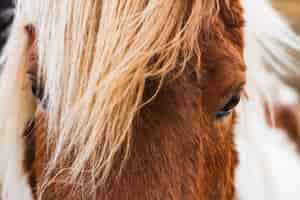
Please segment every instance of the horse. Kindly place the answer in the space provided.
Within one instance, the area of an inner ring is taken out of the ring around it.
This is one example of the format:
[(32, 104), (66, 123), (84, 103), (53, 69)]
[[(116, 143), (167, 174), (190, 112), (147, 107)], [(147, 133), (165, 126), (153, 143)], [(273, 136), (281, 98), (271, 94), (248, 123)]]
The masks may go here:
[[(2, 60), (4, 66), (0, 81), (0, 96), (1, 170), (2, 196), (3, 200), (98, 199), (108, 200), (119, 199), (171, 199), (203, 200), (264, 199), (291, 199), (298, 194), (300, 162), (295, 146), (284, 132), (287, 125), (276, 123), (277, 129), (273, 127), (274, 118), (272, 102), (277, 91), (290, 91), (296, 95), (297, 88), (295, 83), (287, 80), (299, 80), (299, 69), (281, 45), (287, 45), (290, 49), (299, 50), (299, 39), (270, 7), (268, 1), (238, 0), (191, 0), (187, 1), (167, 0), (129, 0), (125, 1), (91, 0), (19, 0), (16, 5), (15, 17), (8, 42), (4, 50)], [(282, 166), (288, 166), (292, 173), (285, 174), (287, 178), (293, 177), (293, 184), (279, 183), (276, 175), (282, 176)], [(288, 159), (281, 163), (273, 161), (276, 152)], [(262, 23), (265, 12), (270, 18), (270, 25)], [(280, 186), (276, 197), (273, 189)], [(278, 122), (282, 113), (274, 115)], [(270, 166), (270, 174), (263, 170)], [(282, 105), (280, 99), (273, 104)], [(252, 10), (262, 11), (261, 15)]]

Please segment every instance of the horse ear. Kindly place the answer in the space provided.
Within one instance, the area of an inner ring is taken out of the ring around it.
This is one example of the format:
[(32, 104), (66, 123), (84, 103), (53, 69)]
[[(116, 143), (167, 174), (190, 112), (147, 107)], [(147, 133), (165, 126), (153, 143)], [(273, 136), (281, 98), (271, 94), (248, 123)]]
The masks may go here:
[[(31, 86), (31, 82), (28, 77), (28, 71), (31, 65), (32, 59), (32, 49), (34, 44), (32, 36), (26, 27), (24, 32), (24, 26), (21, 22), (14, 25), (12, 34), (3, 53), (3, 70), (0, 79), (0, 162), (0, 180), (3, 185), (3, 196), (9, 193), (11, 199), (24, 199), (25, 195), (30, 200), (31, 192), (26, 186), (28, 182), (23, 166), (24, 152), (25, 148), (23, 138), (23, 133), (29, 121), (33, 118), (36, 108), (36, 101), (32, 93)], [(15, 188), (11, 184), (17, 184), (17, 189), (19, 185), (21, 190), (15, 193), (9, 190), (9, 188)]]

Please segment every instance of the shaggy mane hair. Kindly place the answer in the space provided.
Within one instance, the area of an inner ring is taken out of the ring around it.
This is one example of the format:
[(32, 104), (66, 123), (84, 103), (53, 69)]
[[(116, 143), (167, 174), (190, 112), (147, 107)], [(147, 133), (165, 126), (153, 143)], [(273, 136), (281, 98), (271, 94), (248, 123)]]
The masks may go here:
[[(53, 146), (55, 150), (47, 167), (47, 171), (50, 175), (54, 169), (67, 163), (73, 178), (72, 182), (79, 179), (84, 170), (91, 170), (94, 176), (100, 177), (97, 184), (103, 183), (110, 173), (116, 155), (123, 147), (125, 152), (124, 159), (125, 161), (130, 148), (131, 130), (134, 120), (142, 106), (151, 101), (157, 93), (162, 83), (170, 72), (180, 73), (191, 57), (196, 57), (200, 62), (201, 52), (199, 45), (199, 33), (217, 15), (219, 7), (218, 0), (197, 0), (189, 1), (167, 0), (130, 0), (124, 1), (96, 0), (19, 0), (17, 4), (16, 18), (14, 24), (11, 38), (6, 49), (4, 57), (6, 64), (4, 75), (1, 79), (0, 110), (1, 114), (0, 123), (0, 130), (6, 134), (11, 134), (17, 131), (19, 136), (35, 112), (35, 105), (29, 90), (24, 95), (23, 86), (26, 79), (26, 68), (23, 59), (30, 59), (31, 54), (26, 51), (30, 42), (24, 33), (24, 27), (28, 24), (32, 24), (36, 29), (36, 41), (35, 48), (38, 59), (39, 73), (44, 79), (45, 95), (43, 100), (47, 105), (48, 122), (47, 143)], [(155, 80), (159, 83), (155, 92), (150, 98), (144, 99), (145, 84), (147, 80)], [(14, 100), (18, 101), (19, 107), (15, 106)], [(18, 121), (11, 121), (15, 118), (21, 119)], [(7, 127), (12, 123), (14, 127)], [(12, 79), (15, 74), (19, 76)]]

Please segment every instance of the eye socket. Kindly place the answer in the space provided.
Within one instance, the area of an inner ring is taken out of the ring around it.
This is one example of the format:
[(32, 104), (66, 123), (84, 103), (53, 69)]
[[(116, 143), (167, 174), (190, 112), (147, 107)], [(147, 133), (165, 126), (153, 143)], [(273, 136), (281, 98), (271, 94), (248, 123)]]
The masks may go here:
[(221, 119), (222, 119), (228, 116), (228, 115), (232, 113), (233, 109), (239, 104), (241, 98), (240, 94), (235, 94), (237, 95), (232, 96), (222, 109), (221, 109), (217, 112), (216, 117), (218, 120)]
[(37, 80), (37, 77), (35, 73), (33, 72), (28, 72), (27, 74), (29, 79), (32, 83), (31, 88), (33, 96), (39, 101), (44, 109), (47, 109), (48, 105), (49, 98), (48, 97), (45, 93), (43, 85), (41, 81), (42, 80)]
[(31, 73), (33, 72), (28, 72), (27, 74), (29, 79), (32, 83), (32, 88), (31, 88), (33, 96), (40, 100), (44, 99), (43, 98), (43, 90), (38, 82), (36, 75), (37, 74)]

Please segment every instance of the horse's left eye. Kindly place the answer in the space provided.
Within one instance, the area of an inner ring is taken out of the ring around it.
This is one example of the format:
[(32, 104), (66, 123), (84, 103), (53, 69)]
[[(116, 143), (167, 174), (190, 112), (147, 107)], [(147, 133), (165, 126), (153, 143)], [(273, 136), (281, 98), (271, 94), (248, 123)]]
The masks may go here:
[(231, 114), (231, 113), (235, 107), (239, 104), (240, 100), (240, 94), (235, 94), (237, 95), (232, 96), (229, 100), (224, 106), (224, 107), (217, 112), (216, 117), (218, 119), (222, 119), (230, 114)]

